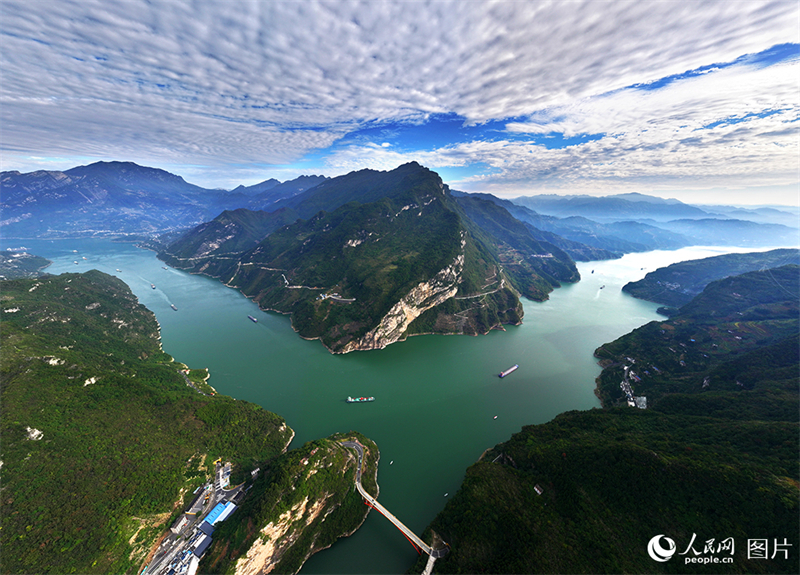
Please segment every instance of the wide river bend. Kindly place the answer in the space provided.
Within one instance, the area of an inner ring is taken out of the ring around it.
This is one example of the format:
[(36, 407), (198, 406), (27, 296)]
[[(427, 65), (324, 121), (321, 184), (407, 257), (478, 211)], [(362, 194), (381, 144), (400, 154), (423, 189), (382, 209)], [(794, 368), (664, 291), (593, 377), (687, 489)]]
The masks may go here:
[[(129, 244), (98, 240), (4, 240), (3, 248), (25, 246), (30, 252), (54, 261), (46, 271), (54, 274), (95, 269), (120, 277), (159, 319), (164, 350), (186, 365), (210, 368), (210, 382), (220, 393), (259, 404), (283, 417), (297, 433), (292, 446), (339, 431), (356, 430), (375, 440), (381, 451), (379, 479), (381, 503), (419, 534), (459, 487), (466, 468), (488, 448), (507, 439), (524, 425), (547, 422), (563, 411), (600, 407), (593, 392), (599, 369), (592, 353), (597, 347), (657, 318), (656, 304), (637, 300), (621, 292), (621, 286), (655, 269), (679, 261), (746, 250), (735, 248), (699, 247), (625, 255), (622, 259), (578, 264), (582, 281), (553, 291), (548, 302), (538, 303), (524, 300), (524, 323), (482, 336), (416, 336), (377, 351), (332, 355), (317, 341), (305, 341), (294, 333), (286, 316), (259, 311), (253, 302), (215, 280), (167, 268), (152, 253)], [(395, 527), (377, 513), (372, 513), (357, 534), (310, 558), (301, 573), (402, 573), (413, 563), (417, 554)], [(374, 403), (346, 404), (346, 396), (375, 396)], [(517, 363), (520, 369), (502, 380), (496, 374)]]

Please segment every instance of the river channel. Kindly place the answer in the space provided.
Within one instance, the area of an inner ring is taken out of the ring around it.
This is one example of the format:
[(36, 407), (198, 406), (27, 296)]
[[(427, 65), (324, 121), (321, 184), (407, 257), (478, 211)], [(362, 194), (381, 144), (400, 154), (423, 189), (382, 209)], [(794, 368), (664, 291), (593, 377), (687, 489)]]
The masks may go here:
[[(524, 323), (482, 336), (418, 336), (377, 351), (332, 355), (317, 341), (305, 341), (293, 332), (288, 317), (259, 311), (253, 302), (217, 281), (166, 267), (150, 252), (125, 243), (85, 240), (5, 240), (3, 248), (24, 246), (31, 252), (54, 261), (46, 271), (55, 274), (96, 269), (120, 277), (159, 319), (164, 350), (183, 363), (210, 370), (210, 384), (221, 393), (258, 404), (282, 416), (297, 433), (291, 448), (338, 431), (357, 430), (375, 441), (380, 449), (379, 500), (411, 529), (420, 533), (458, 489), (466, 468), (488, 448), (507, 439), (524, 425), (547, 422), (562, 412), (600, 407), (593, 392), (599, 369), (592, 353), (597, 347), (657, 318), (656, 304), (637, 300), (619, 291), (626, 282), (642, 278), (646, 272), (676, 262), (746, 249), (701, 247), (627, 255), (619, 260), (578, 263), (582, 281), (556, 289), (545, 303), (524, 300)], [(404, 573), (417, 554), (401, 533), (379, 514), (371, 512), (365, 524), (351, 537), (310, 558), (301, 573)], [(372, 403), (346, 404), (346, 396), (375, 396)], [(496, 374), (517, 363), (520, 369), (502, 380)]]

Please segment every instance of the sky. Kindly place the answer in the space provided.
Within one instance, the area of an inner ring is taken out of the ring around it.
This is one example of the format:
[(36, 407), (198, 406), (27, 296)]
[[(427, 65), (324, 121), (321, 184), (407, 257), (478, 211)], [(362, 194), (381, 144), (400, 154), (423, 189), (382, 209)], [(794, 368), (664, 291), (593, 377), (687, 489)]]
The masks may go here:
[(453, 189), (512, 197), (545, 193), (603, 195), (637, 191), (702, 204), (800, 204), (800, 1), (598, 1), (282, 1), (0, 0), (0, 168), (7, 171), (63, 170), (101, 160), (120, 160), (165, 169), (201, 186), (230, 189), (274, 178), (284, 181), (307, 173), (335, 176), (363, 168), (387, 170), (412, 160), (438, 172)]

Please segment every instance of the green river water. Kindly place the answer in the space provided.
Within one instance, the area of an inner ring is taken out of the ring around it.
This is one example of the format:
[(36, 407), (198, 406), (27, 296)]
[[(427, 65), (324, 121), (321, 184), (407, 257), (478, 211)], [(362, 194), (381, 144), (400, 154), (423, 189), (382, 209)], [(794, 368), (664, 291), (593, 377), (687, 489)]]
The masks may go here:
[[(19, 240), (2, 248), (24, 246), (32, 253), (51, 259), (50, 273), (79, 272), (95, 269), (120, 277), (159, 319), (164, 350), (188, 366), (210, 368), (210, 384), (223, 394), (253, 402), (284, 417), (297, 434), (291, 447), (338, 431), (357, 430), (377, 442), (381, 452), (379, 471), (380, 501), (414, 531), (420, 533), (458, 489), (466, 468), (486, 449), (506, 440), (524, 425), (547, 422), (561, 412), (600, 407), (593, 391), (599, 369), (592, 353), (597, 347), (657, 318), (656, 305), (627, 296), (619, 288), (650, 271), (674, 262), (743, 250), (735, 248), (690, 248), (627, 255), (619, 260), (579, 263), (582, 281), (553, 291), (547, 303), (524, 301), (524, 323), (482, 336), (418, 336), (377, 351), (332, 355), (318, 342), (302, 340), (292, 329), (288, 317), (259, 311), (255, 303), (215, 280), (164, 267), (153, 253), (128, 244), (97, 240)], [(309, 559), (301, 573), (403, 573), (410, 567), (417, 554), (400, 532), (378, 513), (370, 513), (364, 525), (353, 535)], [(375, 396), (373, 403), (346, 404), (346, 396)], [(520, 369), (502, 380), (496, 374), (517, 363)]]

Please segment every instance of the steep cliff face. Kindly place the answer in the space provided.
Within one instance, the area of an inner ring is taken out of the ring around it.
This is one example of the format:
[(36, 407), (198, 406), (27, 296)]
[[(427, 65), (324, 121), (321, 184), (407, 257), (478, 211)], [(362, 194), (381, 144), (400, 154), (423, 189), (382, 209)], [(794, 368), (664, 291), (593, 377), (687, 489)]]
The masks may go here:
[[(403, 338), (410, 324), (424, 312), (455, 296), (458, 291), (458, 285), (460, 281), (464, 263), (464, 256), (463, 252), (455, 258), (452, 264), (444, 268), (430, 280), (422, 282), (416, 286), (389, 310), (377, 326), (359, 339), (350, 342), (340, 349), (340, 353), (345, 353), (356, 350), (362, 350), (381, 349)], [(462, 239), (462, 250), (466, 243)]]
[(322, 499), (318, 499), (309, 505), (310, 498), (307, 497), (279, 516), (277, 520), (271, 522), (261, 529), (258, 537), (246, 554), (237, 561), (235, 567), (235, 575), (258, 575), (272, 572), (281, 560), (286, 552), (297, 540), (303, 529), (315, 522), (326, 508), (326, 502), (331, 496)]
[(310, 442), (298, 449), (282, 455), (270, 468), (267, 474), (256, 481), (237, 513), (221, 524), (214, 534), (214, 543), (201, 563), (200, 572), (233, 572), (237, 575), (253, 575), (271, 573), (296, 573), (311, 555), (332, 545), (338, 538), (351, 535), (363, 522), (369, 510), (354, 489), (356, 458), (354, 453), (340, 445), (341, 441), (356, 440), (365, 447), (365, 470), (361, 481), (370, 493), (377, 494), (377, 464), (379, 453), (376, 444), (355, 431)]
[(239, 210), (221, 215), (212, 226), (198, 228), (159, 255), (171, 264), (218, 278), (252, 298), (262, 309), (291, 314), (293, 328), (305, 339), (318, 339), (333, 353), (379, 349), (411, 335), (423, 333), (480, 334), (507, 324), (519, 324), (523, 314), (519, 294), (541, 301), (562, 281), (578, 281), (577, 269), (569, 256), (554, 246), (534, 239), (523, 225), (502, 208), (484, 200), (458, 203), (438, 175), (413, 162), (390, 172), (359, 171), (329, 181), (280, 204), (285, 213), (302, 218), (271, 232), (254, 246), (247, 246), (277, 220), (278, 213), (258, 215)]

